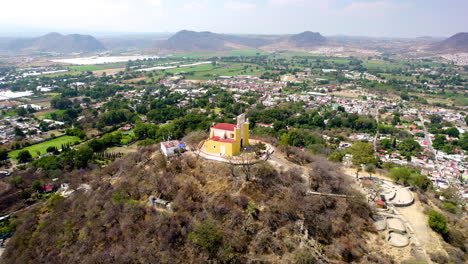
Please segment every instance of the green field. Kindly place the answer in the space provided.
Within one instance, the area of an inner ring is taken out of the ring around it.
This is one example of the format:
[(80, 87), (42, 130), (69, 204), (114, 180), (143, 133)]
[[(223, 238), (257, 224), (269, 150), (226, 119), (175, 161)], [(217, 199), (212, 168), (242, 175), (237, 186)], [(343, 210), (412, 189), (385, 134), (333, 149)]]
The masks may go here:
[(67, 110), (58, 110), (56, 111), (50, 112), (46, 114), (42, 115), (41, 115), (37, 118), (42, 119), (52, 119), (52, 118), (51, 114), (54, 113), (58, 116), (59, 116), (65, 112)]
[(51, 78), (65, 76), (77, 76), (83, 74), (80, 72), (74, 71), (70, 71), (68, 72), (64, 72), (52, 74), (44, 75), (40, 76), (42, 77), (46, 77)]
[(124, 68), (126, 67), (126, 63), (113, 63), (111, 64), (90, 65), (74, 66), (67, 67), (70, 69), (68, 70), (77, 71), (81, 71), (79, 72), (86, 71), (104, 70), (107, 69)]
[(8, 155), (11, 158), (15, 160), (18, 155), (19, 152), (24, 150), (28, 150), (32, 156), (34, 158), (40, 155), (45, 154), (48, 147), (53, 146), (58, 148), (59, 150), (62, 146), (63, 145), (68, 144), (72, 144), (73, 146), (76, 142), (80, 142), (83, 141), (79, 138), (74, 136), (62, 136), (48, 141), (33, 145), (26, 147), (22, 149), (9, 152)]
[[(225, 76), (248, 75), (254, 75), (262, 73), (266, 70), (263, 67), (252, 64), (242, 63), (233, 63), (231, 64), (218, 65), (214, 66), (210, 64), (190, 67), (185, 68), (181, 68), (166, 70), (166, 72), (177, 74), (181, 74), (185, 75), (186, 79), (195, 80), (206, 80), (215, 78), (218, 76)], [(154, 72), (152, 78), (148, 79), (148, 83), (155, 82), (157, 79), (162, 77), (163, 72)], [(245, 69), (243, 68), (248, 67)]]

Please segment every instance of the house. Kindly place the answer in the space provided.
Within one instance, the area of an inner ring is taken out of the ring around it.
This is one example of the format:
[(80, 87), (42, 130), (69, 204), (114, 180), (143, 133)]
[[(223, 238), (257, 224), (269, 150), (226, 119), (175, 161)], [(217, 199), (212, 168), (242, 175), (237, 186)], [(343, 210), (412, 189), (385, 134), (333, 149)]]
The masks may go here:
[(47, 184), (43, 186), (43, 190), (45, 193), (49, 193), (53, 191), (54, 187), (54, 185), (50, 183), (48, 184)]
[(248, 119), (245, 118), (245, 113), (237, 117), (237, 124), (220, 123), (213, 126), (210, 130), (210, 138), (206, 140), (204, 144), (204, 148), (205, 152), (217, 155), (224, 156), (233, 156), (239, 153), (243, 147), (249, 145), (249, 124)]
[(161, 150), (166, 157), (171, 157), (176, 155), (177, 154), (185, 152), (185, 147), (187, 146), (183, 143), (177, 140), (170, 140), (172, 141), (167, 141), (161, 142)]

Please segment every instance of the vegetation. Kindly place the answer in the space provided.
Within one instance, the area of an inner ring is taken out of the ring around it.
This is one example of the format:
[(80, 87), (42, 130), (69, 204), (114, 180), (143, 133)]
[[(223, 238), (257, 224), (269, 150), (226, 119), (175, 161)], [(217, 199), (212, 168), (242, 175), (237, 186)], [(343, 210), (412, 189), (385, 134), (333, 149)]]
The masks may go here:
[[(279, 172), (266, 163), (253, 166), (252, 181), (239, 185), (237, 180), (242, 179), (243, 170), (235, 168), (233, 177), (227, 165), (211, 162), (201, 162), (190, 156), (183, 156), (167, 161), (159, 154), (146, 166), (139, 166), (155, 149), (146, 148), (111, 164), (102, 171), (95, 171), (87, 176), (100, 191), (81, 192), (74, 195), (73, 199), (51, 199), (44, 209), (32, 208), (18, 220), (18, 228), (4, 254), (4, 260), (10, 263), (31, 263), (38, 259), (51, 263), (62, 262), (126, 261), (134, 263), (155, 262), (244, 262), (252, 258), (268, 260), (273, 257), (279, 261), (292, 262), (297, 259), (318, 259), (317, 251), (305, 252), (296, 250), (296, 237), (302, 237), (301, 231), (295, 228), (297, 221), (302, 220), (311, 237), (322, 245), (323, 254), (331, 258), (357, 261), (368, 254), (361, 232), (373, 231), (369, 208), (361, 198), (350, 201), (334, 198), (305, 195), (306, 186), (297, 170)], [(313, 156), (304, 156), (309, 160), (314, 160), (314, 166), (320, 166), (320, 170), (311, 171), (310, 177), (314, 190), (349, 194), (350, 190), (344, 182), (348, 180), (325, 161)], [(171, 210), (163, 208), (149, 208), (146, 204), (149, 195), (156, 195), (172, 203)], [(111, 185), (107, 181), (108, 176), (120, 178), (119, 184)], [(122, 250), (130, 246), (136, 250)]]

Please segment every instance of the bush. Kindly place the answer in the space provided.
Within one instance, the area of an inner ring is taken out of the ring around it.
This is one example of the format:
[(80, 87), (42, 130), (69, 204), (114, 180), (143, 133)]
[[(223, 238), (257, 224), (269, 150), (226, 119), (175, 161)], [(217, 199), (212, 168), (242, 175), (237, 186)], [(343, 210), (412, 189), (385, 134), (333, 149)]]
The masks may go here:
[(457, 212), (457, 208), (458, 209), (456, 205), (450, 202), (445, 202), (444, 201), (443, 206), (445, 210), (454, 214), (458, 213)]
[(31, 197), (31, 193), (28, 191), (22, 191), (18, 193), (18, 197), (23, 200), (29, 199)]
[(188, 235), (189, 239), (195, 243), (199, 247), (207, 251), (211, 258), (215, 256), (222, 244), (223, 234), (217, 231), (216, 226), (212, 222), (204, 221), (196, 226), (195, 230)]
[(334, 152), (329, 155), (328, 160), (334, 162), (342, 162), (345, 154), (341, 152)]
[(442, 235), (444, 235), (448, 234), (449, 230), (448, 230), (446, 217), (440, 213), (434, 210), (432, 210), (428, 212), (429, 217), (428, 222), (430, 227), (436, 232)]

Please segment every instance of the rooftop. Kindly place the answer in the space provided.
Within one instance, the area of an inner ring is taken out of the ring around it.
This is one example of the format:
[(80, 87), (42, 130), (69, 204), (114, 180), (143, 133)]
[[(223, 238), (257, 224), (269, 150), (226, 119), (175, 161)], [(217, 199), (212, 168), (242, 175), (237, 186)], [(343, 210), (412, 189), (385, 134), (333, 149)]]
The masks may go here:
[(220, 123), (215, 125), (211, 128), (216, 129), (230, 131), (234, 131), (234, 129), (238, 126), (234, 124), (224, 123)]

